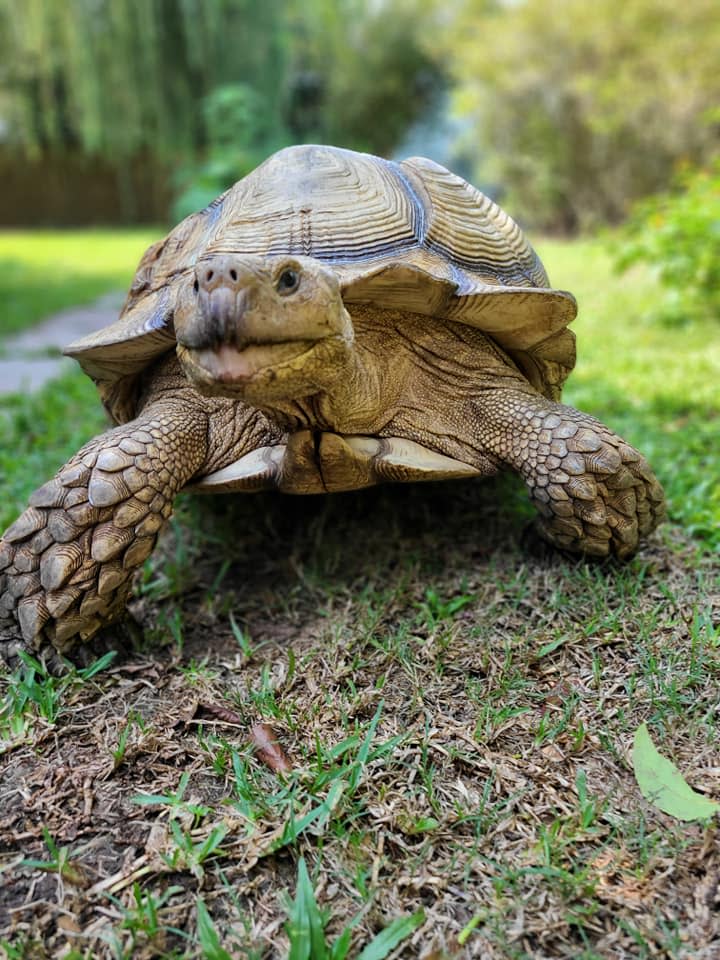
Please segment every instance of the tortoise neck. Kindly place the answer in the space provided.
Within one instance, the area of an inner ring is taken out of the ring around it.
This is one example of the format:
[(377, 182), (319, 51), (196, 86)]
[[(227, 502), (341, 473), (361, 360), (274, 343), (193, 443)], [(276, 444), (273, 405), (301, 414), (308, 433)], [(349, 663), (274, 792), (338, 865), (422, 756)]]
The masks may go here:
[(465, 405), (475, 395), (511, 382), (519, 389), (532, 389), (510, 359), (480, 331), (466, 325), (366, 304), (353, 304), (349, 307), (354, 331), (353, 339), (332, 365), (332, 377), (324, 370), (322, 387), (316, 392), (301, 398), (269, 404), (262, 410), (285, 429), (305, 429), (329, 431), (345, 435), (402, 436), (412, 439), (422, 438), (429, 446), (440, 449), (447, 433), (462, 433), (462, 412)]
[(386, 370), (387, 359), (355, 338), (339, 356), (335, 356), (331, 371), (323, 371), (322, 384), (318, 390), (303, 397), (258, 404), (263, 413), (285, 430), (307, 429), (333, 432), (343, 434), (377, 434), (388, 418), (388, 405), (391, 401), (389, 387), (391, 382)]

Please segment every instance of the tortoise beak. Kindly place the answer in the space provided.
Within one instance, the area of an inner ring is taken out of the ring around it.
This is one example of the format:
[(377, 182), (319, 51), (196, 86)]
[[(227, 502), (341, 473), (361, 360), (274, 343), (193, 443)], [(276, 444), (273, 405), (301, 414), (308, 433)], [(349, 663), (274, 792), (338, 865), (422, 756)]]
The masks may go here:
[(198, 300), (201, 326), (207, 333), (205, 342), (221, 344), (238, 344), (242, 339), (243, 318), (248, 309), (250, 299), (247, 291), (235, 291), (225, 286), (220, 286), (210, 291), (200, 289)]
[(226, 344), (242, 348), (244, 340), (244, 319), (252, 304), (256, 279), (250, 271), (244, 268), (233, 258), (222, 256), (199, 262), (196, 268), (193, 288), (197, 296), (197, 319), (185, 333), (183, 340), (186, 346), (196, 349)]

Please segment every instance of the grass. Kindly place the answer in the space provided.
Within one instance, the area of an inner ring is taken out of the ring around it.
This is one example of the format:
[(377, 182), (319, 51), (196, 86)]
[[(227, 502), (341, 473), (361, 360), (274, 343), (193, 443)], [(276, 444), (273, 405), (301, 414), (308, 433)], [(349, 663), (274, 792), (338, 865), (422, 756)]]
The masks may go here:
[(155, 230), (143, 228), (134, 230), (50, 231), (0, 231), (0, 296), (2, 304), (0, 335), (5, 336), (19, 332), (54, 312), (80, 304), (89, 303), (108, 291), (129, 288), (135, 268), (145, 249), (163, 233), (161, 227)]
[[(541, 244), (553, 280), (576, 291), (581, 302), (578, 364), (566, 398), (609, 422), (648, 454), (669, 494), (671, 519), (629, 565), (598, 565), (527, 552), (521, 536), (529, 515), (522, 486), (514, 478), (369, 490), (330, 498), (181, 498), (171, 530), (141, 578), (131, 610), (144, 628), (144, 643), (127, 660), (53, 681), (31, 662), (4, 680), (7, 708), (0, 718), (0, 941), (9, 957), (189, 958), (362, 957), (488, 958), (492, 960), (666, 958), (713, 960), (720, 952), (720, 921), (714, 907), (720, 866), (712, 823), (680, 824), (643, 801), (628, 762), (634, 733), (641, 722), (694, 788), (720, 798), (717, 698), (720, 665), (717, 338), (709, 325), (667, 330), (648, 321), (657, 295), (647, 272), (615, 278), (598, 243)], [(26, 497), (101, 421), (91, 384), (72, 376), (33, 397), (3, 401), (3, 524)], [(287, 773), (274, 772), (254, 749), (250, 727), (260, 720), (273, 728), (291, 765)]]

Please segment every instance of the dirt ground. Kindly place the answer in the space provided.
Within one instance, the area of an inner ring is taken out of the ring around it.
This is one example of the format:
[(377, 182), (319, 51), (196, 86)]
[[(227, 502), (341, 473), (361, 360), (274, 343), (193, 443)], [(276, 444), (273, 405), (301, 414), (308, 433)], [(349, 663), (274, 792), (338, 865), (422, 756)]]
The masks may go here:
[[(679, 823), (643, 801), (628, 762), (633, 733), (643, 720), (695, 789), (719, 799), (720, 564), (669, 523), (629, 565), (588, 564), (541, 550), (525, 532), (524, 493), (511, 477), (488, 481), (377, 489), (327, 498), (186, 498), (131, 606), (145, 636), (105, 671), (67, 685), (53, 723), (28, 708), (0, 757), (0, 938), (8, 957), (286, 957), (289, 947), (287, 894), (294, 895), (299, 857), (305, 857), (331, 942), (354, 917), (351, 957), (393, 919), (423, 908), (425, 921), (388, 955), (395, 957), (570, 958), (720, 958), (720, 847), (715, 823)], [(248, 728), (260, 720), (271, 726), (291, 764), (290, 773), (278, 773), (254, 751)], [(211, 916), (210, 933), (197, 912), (200, 898)]]

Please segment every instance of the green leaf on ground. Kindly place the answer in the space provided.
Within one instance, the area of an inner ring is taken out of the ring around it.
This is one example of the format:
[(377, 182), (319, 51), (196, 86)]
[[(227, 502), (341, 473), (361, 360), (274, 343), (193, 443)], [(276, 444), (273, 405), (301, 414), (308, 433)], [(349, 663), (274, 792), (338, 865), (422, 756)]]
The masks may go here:
[(720, 803), (715, 802), (696, 792), (687, 784), (677, 767), (658, 752), (649, 734), (646, 724), (642, 724), (635, 733), (632, 755), (633, 767), (636, 779), (644, 798), (664, 812), (684, 821), (705, 819), (720, 811)]

